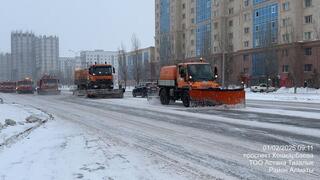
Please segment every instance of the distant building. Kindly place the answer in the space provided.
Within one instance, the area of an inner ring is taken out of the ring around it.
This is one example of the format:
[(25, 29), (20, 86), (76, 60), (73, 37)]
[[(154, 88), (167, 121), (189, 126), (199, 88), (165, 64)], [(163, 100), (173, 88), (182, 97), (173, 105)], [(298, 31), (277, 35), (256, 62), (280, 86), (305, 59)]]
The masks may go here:
[(0, 53), (0, 82), (3, 81), (8, 81), (12, 80), (11, 73), (12, 65), (11, 54), (8, 53), (4, 54)]
[(11, 44), (12, 66), (12, 79), (15, 80), (19, 80), (28, 77), (36, 78), (35, 63), (35, 48), (34, 48), (36, 36), (31, 32), (28, 32), (16, 31), (11, 33)]
[(80, 57), (60, 57), (58, 62), (59, 66), (59, 74), (58, 76), (60, 80), (61, 84), (68, 85), (72, 85), (74, 82), (74, 72), (78, 65), (77, 66), (77, 62), (79, 58)]
[(103, 64), (108, 63), (106, 64), (111, 64), (116, 68), (114, 69), (118, 69), (118, 52), (112, 51), (97, 50), (93, 51), (83, 51), (80, 53), (80, 57), (81, 63), (82, 68), (86, 68), (96, 63), (99, 64)]
[(36, 37), (35, 44), (35, 49), (36, 69), (36, 74), (37, 78), (39, 78), (45, 74), (56, 75), (58, 75), (58, 71), (59, 69), (58, 65), (59, 55), (59, 38), (55, 36), (38, 36), (40, 37)]
[[(139, 81), (147, 81), (156, 79), (156, 74), (157, 74), (156, 70), (155, 55), (155, 48), (153, 47), (147, 47), (149, 48), (140, 49), (137, 51), (126, 52), (126, 61), (125, 65), (127, 66), (127, 80), (132, 82), (134, 84), (137, 78), (138, 75), (139, 77)], [(123, 81), (123, 76), (121, 72), (120, 73), (120, 77)], [(120, 69), (121, 71), (121, 66)]]
[(34, 33), (30, 32), (15, 31), (11, 33), (11, 43), (12, 73), (12, 80), (18, 80), (22, 79), (26, 77), (30, 77), (36, 80), (40, 78), (45, 74), (50, 74), (57, 75), (58, 69), (59, 47), (59, 41), (58, 37), (48, 36), (35, 36)]

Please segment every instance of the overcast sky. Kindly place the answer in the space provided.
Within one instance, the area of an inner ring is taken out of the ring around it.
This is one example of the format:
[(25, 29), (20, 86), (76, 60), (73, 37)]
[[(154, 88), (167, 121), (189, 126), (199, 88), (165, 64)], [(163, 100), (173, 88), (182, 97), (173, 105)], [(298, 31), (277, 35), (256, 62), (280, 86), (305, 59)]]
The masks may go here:
[(127, 51), (131, 49), (131, 36), (135, 32), (141, 42), (142, 47), (154, 46), (154, 0), (0, 0), (0, 52), (10, 52), (10, 34), (12, 30), (17, 30), (32, 31), (37, 35), (55, 35), (59, 36), (60, 42), (60, 56), (75, 56), (69, 50), (79, 51), (80, 50), (92, 50), (96, 49), (113, 50), (117, 50), (122, 41), (126, 46)]

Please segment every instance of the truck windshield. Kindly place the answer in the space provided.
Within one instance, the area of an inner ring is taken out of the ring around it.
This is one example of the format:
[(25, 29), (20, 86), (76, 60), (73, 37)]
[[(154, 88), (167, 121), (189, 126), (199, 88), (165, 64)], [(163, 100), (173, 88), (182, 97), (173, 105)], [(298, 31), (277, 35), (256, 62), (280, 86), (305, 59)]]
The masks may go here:
[(54, 85), (58, 84), (58, 80), (56, 79), (47, 79), (43, 80), (44, 84), (53, 85)]
[(94, 67), (92, 70), (92, 74), (95, 75), (99, 76), (108, 75), (112, 75), (112, 67), (110, 66), (103, 66), (99, 67)]
[(208, 64), (190, 64), (192, 65), (188, 65), (188, 71), (189, 79), (192, 81), (212, 81), (214, 80), (214, 76), (210, 65)]
[(20, 81), (16, 84), (21, 85), (31, 85), (34, 84), (30, 81)]

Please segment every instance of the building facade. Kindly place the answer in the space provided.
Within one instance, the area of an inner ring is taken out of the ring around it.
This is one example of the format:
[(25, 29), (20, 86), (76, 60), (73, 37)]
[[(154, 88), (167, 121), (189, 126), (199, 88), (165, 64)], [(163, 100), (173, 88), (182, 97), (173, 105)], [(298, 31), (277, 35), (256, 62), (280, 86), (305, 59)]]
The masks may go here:
[(81, 68), (80, 67), (78, 64), (80, 57), (60, 57), (58, 62), (59, 72), (59, 76), (58, 74), (61, 84), (66, 85), (73, 85), (74, 83), (74, 73), (77, 68)]
[[(204, 57), (219, 69), (220, 73), (224, 68), (226, 79), (232, 83), (240, 83), (242, 80), (249, 84), (254, 84), (271, 79), (273, 84), (290, 86), (295, 85), (303, 85), (306, 81), (311, 83), (311, 76), (314, 76), (320, 68), (317, 53), (320, 28), (320, 1), (314, 0), (183, 0), (179, 1), (159, 0), (155, 0), (156, 33), (155, 37), (156, 51), (155, 57), (161, 65), (173, 63), (178, 60), (199, 57)], [(300, 55), (298, 60), (295, 55), (295, 53)]]
[(28, 77), (37, 80), (41, 78), (45, 74), (57, 75), (58, 71), (59, 45), (59, 41), (58, 37), (50, 36), (35, 36), (35, 34), (31, 32), (16, 31), (11, 33), (11, 43), (12, 75), (12, 80), (16, 81)]
[(119, 64), (118, 63), (118, 52), (114, 51), (95, 50), (93, 51), (82, 51), (80, 54), (80, 59), (82, 68), (86, 68), (96, 63), (97, 64), (111, 64), (116, 69), (118, 69)]
[(21, 32), (16, 31), (11, 33), (11, 46), (12, 68), (12, 79), (16, 81), (27, 77), (30, 77), (34, 79), (36, 78), (35, 63), (35, 40), (36, 38), (33, 32)]
[(0, 53), (0, 82), (5, 81), (11, 81), (12, 79), (12, 71), (11, 73), (12, 65), (11, 54), (7, 53), (3, 54), (4, 53)]
[(55, 36), (40, 36), (35, 38), (35, 50), (36, 70), (36, 77), (39, 78), (45, 74), (48, 74), (56, 76), (58, 75), (59, 65), (58, 67), (59, 53), (59, 38)]
[[(142, 82), (149, 81), (157, 79), (157, 64), (155, 61), (155, 48), (153, 47), (150, 47), (146, 48), (140, 49), (136, 51), (127, 52), (126, 54), (125, 63), (121, 63), (119, 68), (122, 72), (123, 70), (122, 65), (126, 66), (127, 78), (127, 79), (132, 85), (136, 85), (137, 81)], [(123, 73), (120, 73), (120, 76), (123, 76)], [(123, 80), (123, 77), (120, 78)]]

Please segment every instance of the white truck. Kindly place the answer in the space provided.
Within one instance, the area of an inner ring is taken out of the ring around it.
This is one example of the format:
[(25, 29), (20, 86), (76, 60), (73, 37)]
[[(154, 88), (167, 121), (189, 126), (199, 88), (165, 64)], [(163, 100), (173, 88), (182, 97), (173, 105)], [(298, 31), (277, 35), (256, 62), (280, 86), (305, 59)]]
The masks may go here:
[(271, 86), (266, 85), (268, 84), (263, 83), (257, 86), (251, 86), (251, 91), (254, 92), (265, 92), (269, 93), (267, 92), (272, 92), (276, 91), (276, 88)]

